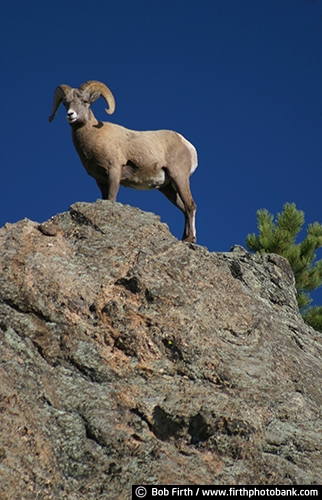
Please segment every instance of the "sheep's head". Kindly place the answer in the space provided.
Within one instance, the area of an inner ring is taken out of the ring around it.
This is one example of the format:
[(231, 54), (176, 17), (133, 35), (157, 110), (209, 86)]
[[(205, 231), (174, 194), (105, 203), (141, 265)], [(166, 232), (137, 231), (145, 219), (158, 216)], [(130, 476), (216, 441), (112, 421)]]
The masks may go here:
[(67, 85), (61, 85), (56, 88), (53, 104), (52, 113), (49, 119), (50, 123), (53, 120), (60, 104), (62, 102), (67, 111), (66, 118), (70, 125), (86, 123), (92, 115), (90, 108), (91, 104), (97, 100), (101, 95), (105, 100), (110, 108), (105, 110), (108, 114), (112, 114), (115, 109), (115, 101), (112, 93), (105, 84), (94, 80), (86, 82), (76, 89), (72, 88)]

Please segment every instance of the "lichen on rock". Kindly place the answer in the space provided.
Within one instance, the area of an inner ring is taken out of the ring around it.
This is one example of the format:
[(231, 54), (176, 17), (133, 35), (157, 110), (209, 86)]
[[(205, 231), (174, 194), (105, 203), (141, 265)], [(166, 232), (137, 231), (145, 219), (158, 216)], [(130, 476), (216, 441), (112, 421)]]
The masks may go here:
[(179, 242), (156, 216), (131, 207), (105, 201), (93, 203), (75, 203), (70, 210), (40, 224), (26, 219), (0, 228), (0, 414), (0, 495), (2, 499), (23, 498), (70, 499), (129, 498), (132, 484), (265, 484), (320, 484), (322, 456), (322, 336), (303, 323), (297, 307), (293, 274), (286, 260), (276, 255), (251, 255), (237, 245), (228, 253), (212, 253), (198, 245)]

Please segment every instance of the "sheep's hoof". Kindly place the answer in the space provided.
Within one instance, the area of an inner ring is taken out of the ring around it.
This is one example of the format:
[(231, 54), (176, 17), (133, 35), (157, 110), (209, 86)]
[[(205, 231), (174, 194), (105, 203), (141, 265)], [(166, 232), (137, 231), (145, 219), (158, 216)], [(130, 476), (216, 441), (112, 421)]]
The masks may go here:
[(186, 236), (188, 237), (183, 237), (182, 240), (183, 242), (188, 243), (196, 243), (196, 237), (194, 236)]

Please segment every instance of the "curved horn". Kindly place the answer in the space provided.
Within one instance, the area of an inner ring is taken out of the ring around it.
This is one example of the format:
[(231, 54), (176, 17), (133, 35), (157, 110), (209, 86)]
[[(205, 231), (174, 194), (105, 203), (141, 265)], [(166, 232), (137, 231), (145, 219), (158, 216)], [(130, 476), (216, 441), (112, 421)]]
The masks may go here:
[(50, 123), (54, 118), (59, 106), (67, 92), (72, 89), (71, 88), (71, 87), (67, 85), (63, 84), (59, 86), (58, 86), (55, 91), (53, 103), (52, 112), (51, 116), (48, 119)]
[(114, 97), (112, 93), (108, 87), (103, 83), (95, 80), (91, 80), (86, 82), (79, 87), (78, 90), (82, 92), (83, 91), (87, 89), (90, 89), (91, 93), (98, 92), (99, 92), (106, 102), (108, 104), (109, 108), (105, 110), (107, 114), (113, 114), (115, 110), (115, 106), (116, 106)]

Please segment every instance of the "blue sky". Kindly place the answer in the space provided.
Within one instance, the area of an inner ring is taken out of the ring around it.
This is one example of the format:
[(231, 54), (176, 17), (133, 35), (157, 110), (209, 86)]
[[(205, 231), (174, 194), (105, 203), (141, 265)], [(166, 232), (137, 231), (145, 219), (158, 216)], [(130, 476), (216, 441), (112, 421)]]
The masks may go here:
[[(95, 116), (138, 130), (171, 129), (182, 133), (199, 151), (199, 167), (190, 180), (197, 207), (197, 242), (213, 251), (228, 251), (235, 243), (244, 245), (246, 234), (256, 231), (256, 209), (265, 208), (276, 215), (285, 202), (293, 202), (306, 213), (306, 222), (322, 222), (321, 203), (322, 171), (322, 0), (58, 0), (54, 2), (10, 0), (2, 5), (0, 38), (1, 84), (0, 112), (1, 116), (0, 225), (27, 217), (39, 223), (64, 210), (77, 201), (91, 202), (101, 197), (95, 181), (86, 174), (73, 147), (63, 106), (52, 123), (48, 123), (55, 87), (63, 83), (76, 87), (90, 79), (101, 80), (110, 87), (116, 98), (116, 113), (110, 117), (105, 114), (103, 99), (93, 105)], [(117, 200), (159, 214), (175, 236), (182, 237), (183, 215), (158, 192), (140, 192), (121, 187)], [(322, 305), (322, 290), (314, 294), (316, 302)]]

